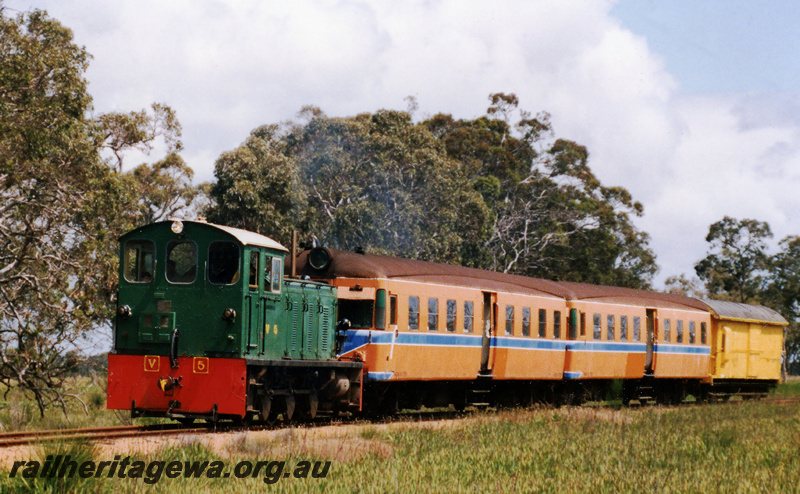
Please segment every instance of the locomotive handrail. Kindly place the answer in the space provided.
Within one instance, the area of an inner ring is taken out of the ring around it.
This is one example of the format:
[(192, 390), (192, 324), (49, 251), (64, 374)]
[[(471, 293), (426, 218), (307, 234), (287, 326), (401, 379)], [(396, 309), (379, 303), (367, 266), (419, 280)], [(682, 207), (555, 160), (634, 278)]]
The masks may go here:
[(172, 369), (178, 368), (178, 361), (177, 357), (178, 351), (178, 328), (175, 328), (171, 334), (170, 343), (170, 365)]

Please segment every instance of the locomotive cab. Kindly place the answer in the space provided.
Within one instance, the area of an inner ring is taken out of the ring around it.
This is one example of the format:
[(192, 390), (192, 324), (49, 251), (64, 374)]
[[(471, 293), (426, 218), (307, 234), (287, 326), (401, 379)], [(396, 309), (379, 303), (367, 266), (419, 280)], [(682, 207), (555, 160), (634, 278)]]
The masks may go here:
[[(251, 412), (270, 417), (274, 396), (283, 404), (277, 409), (290, 417), (295, 409), (293, 390), (300, 390), (304, 396), (313, 396), (330, 380), (358, 381), (359, 365), (335, 362), (336, 289), (325, 283), (284, 279), (284, 260), (288, 250), (272, 239), (252, 232), (203, 222), (168, 221), (142, 226), (120, 237), (120, 281), (113, 350), (109, 357), (108, 408), (131, 410), (133, 415), (157, 415), (178, 418), (232, 416), (242, 418)], [(333, 386), (327, 386), (328, 398), (343, 398), (350, 407), (349, 395), (330, 397)], [(309, 372), (309, 360), (321, 361)], [(318, 401), (306, 406), (316, 413)]]
[(114, 349), (118, 353), (180, 356), (235, 357), (265, 355), (280, 358), (283, 352), (280, 343), (269, 339), (263, 325), (281, 326), (279, 308), (282, 294), (283, 264), (287, 250), (278, 243), (260, 235), (205, 223), (176, 221), (158, 223), (134, 230), (121, 238), (121, 256), (119, 302), (114, 338)]

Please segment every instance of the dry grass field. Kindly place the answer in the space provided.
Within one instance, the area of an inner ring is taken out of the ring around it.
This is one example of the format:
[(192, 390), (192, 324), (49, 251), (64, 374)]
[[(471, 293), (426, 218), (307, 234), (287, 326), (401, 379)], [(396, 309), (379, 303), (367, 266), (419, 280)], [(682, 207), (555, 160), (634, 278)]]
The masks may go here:
[[(141, 461), (151, 470), (135, 478), (107, 477), (61, 479), (23, 478), (21, 470), (11, 479), (9, 462), (0, 467), (0, 492), (166, 492), (170, 493), (220, 491), (235, 493), (272, 491), (289, 492), (760, 492), (796, 492), (800, 483), (800, 406), (758, 402), (737, 402), (717, 405), (616, 409), (612, 407), (548, 408), (486, 412), (459, 419), (380, 424), (364, 423), (217, 435), (213, 439), (190, 437), (159, 442), (40, 446), (26, 453), (26, 459), (44, 461), (59, 454), (100, 462), (129, 457), (130, 462)], [(174, 478), (168, 478), (164, 464), (171, 462), (207, 462), (208, 468), (196, 478), (186, 478), (183, 470)], [(305, 462), (331, 463), (324, 478), (295, 478), (295, 472), (303, 473)], [(776, 390), (778, 396), (800, 396), (800, 381), (792, 380)], [(260, 460), (265, 468), (242, 479), (235, 476), (247, 472), (247, 465), (236, 471), (240, 461), (253, 465)], [(101, 421), (119, 420), (113, 413), (90, 407), (90, 415)], [(34, 418), (21, 428), (56, 424)], [(9, 420), (12, 404), (0, 411), (0, 420)], [(77, 413), (71, 424), (86, 425)], [(220, 471), (208, 475), (216, 461)]]

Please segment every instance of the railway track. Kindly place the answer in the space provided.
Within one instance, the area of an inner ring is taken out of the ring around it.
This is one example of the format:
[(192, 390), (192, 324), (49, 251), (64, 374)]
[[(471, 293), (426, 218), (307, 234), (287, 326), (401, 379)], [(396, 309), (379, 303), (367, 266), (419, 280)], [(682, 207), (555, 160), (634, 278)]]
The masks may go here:
[(0, 433), (0, 448), (5, 447), (52, 441), (92, 440), (136, 437), (163, 436), (181, 434), (206, 433), (216, 429), (212, 426), (194, 427), (190, 428), (175, 424), (164, 424), (166, 425), (134, 426), (125, 426), (93, 428), (65, 429)]
[[(0, 448), (14, 446), (18, 446), (50, 441), (99, 440), (140, 437), (154, 437), (187, 434), (201, 434), (215, 432), (228, 432), (238, 430), (243, 430), (241, 425), (230, 423), (206, 424), (191, 427), (178, 424), (169, 424), (138, 426), (124, 426), (93, 428), (65, 429), (33, 431), (9, 432), (0, 434)], [(422, 421), (463, 416), (463, 412), (451, 412), (430, 411), (420, 412), (404, 413), (389, 417), (378, 421)], [(800, 404), (800, 397), (788, 398), (762, 398), (758, 402), (786, 406)], [(244, 430), (263, 430), (277, 427), (273, 425), (255, 424)], [(333, 421), (324, 419), (311, 422), (303, 425), (318, 426), (330, 425)], [(733, 404), (738, 402), (727, 402)]]

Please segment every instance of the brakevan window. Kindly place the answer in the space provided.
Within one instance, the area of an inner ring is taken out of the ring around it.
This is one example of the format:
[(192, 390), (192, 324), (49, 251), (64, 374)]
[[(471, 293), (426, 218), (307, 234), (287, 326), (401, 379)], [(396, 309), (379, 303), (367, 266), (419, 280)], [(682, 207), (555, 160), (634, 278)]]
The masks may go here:
[(530, 336), (530, 327), (531, 311), (529, 307), (524, 307), (522, 310), (522, 336)]
[(556, 339), (560, 338), (561, 322), (561, 312), (559, 311), (554, 311), (554, 332), (553, 337)]
[(506, 310), (505, 333), (507, 335), (513, 335), (514, 323), (514, 305), (506, 305)]
[(167, 247), (166, 264), (166, 277), (169, 282), (174, 283), (183, 283), (188, 284), (194, 282), (196, 277), (197, 257), (197, 246), (193, 241), (175, 240), (168, 243)]
[(351, 329), (367, 329), (371, 328), (373, 324), (374, 304), (374, 300), (357, 300), (339, 299), (338, 304), (339, 320), (348, 319), (351, 324)]
[(689, 321), (689, 343), (694, 345), (695, 341), (695, 322), (693, 321)]
[(210, 244), (208, 254), (208, 279), (211, 284), (235, 284), (239, 278), (239, 265), (240, 253), (238, 245), (232, 242), (224, 241), (215, 241)]
[(446, 330), (449, 332), (454, 332), (456, 323), (456, 300), (447, 300), (446, 325)]
[(433, 331), (438, 331), (438, 298), (428, 298), (428, 330)]
[(628, 316), (621, 316), (620, 319), (620, 340), (623, 341), (627, 341), (628, 337)]
[(464, 333), (472, 333), (473, 329), (474, 305), (472, 301), (464, 301)]
[(664, 342), (670, 342), (671, 340), (671, 333), (670, 335), (671, 327), (671, 323), (669, 319), (664, 319), (663, 324), (663, 338), (662, 338)]
[(706, 324), (705, 322), (701, 322), (701, 344), (706, 344), (707, 342)]
[(640, 331), (641, 325), (640, 321), (641, 321), (639, 316), (634, 316), (633, 321), (633, 341), (640, 341)]
[(677, 322), (676, 320), (676, 326), (677, 340), (676, 338), (677, 343), (683, 343), (683, 322), (682, 320), (678, 320)]
[(615, 315), (607, 315), (607, 339), (612, 342), (615, 338)]
[(601, 339), (602, 326), (601, 325), (601, 315), (596, 312), (593, 316), (593, 337), (596, 341)]
[(152, 281), (155, 268), (155, 243), (149, 240), (130, 240), (125, 244), (124, 257), (124, 276), (127, 282), (142, 283), (147, 283)]

